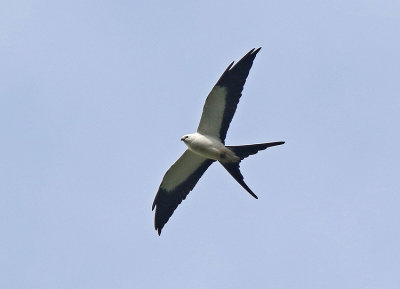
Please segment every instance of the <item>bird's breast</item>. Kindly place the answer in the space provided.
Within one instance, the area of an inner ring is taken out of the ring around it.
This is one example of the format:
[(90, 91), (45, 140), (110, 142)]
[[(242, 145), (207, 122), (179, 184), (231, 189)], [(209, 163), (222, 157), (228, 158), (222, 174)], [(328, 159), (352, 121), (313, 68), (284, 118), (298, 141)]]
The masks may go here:
[(221, 154), (224, 150), (225, 148), (223, 144), (218, 140), (207, 136), (196, 133), (196, 136), (193, 141), (189, 143), (190, 142), (186, 143), (186, 144), (190, 150), (206, 158), (212, 159), (215, 160), (219, 160)]

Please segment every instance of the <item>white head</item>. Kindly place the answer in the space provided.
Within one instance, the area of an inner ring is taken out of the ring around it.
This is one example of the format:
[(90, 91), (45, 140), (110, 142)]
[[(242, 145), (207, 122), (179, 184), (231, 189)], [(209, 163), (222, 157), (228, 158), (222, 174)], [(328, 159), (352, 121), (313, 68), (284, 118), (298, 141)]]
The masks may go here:
[(181, 137), (181, 141), (185, 142), (186, 143), (190, 143), (192, 142), (194, 138), (193, 134), (187, 134), (189, 135), (185, 135)]

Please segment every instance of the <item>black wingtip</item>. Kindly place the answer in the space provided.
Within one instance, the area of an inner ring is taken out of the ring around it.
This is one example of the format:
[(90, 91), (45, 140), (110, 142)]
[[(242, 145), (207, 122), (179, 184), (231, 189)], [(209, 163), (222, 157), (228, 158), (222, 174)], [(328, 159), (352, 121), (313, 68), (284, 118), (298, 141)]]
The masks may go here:
[(260, 51), (262, 47), (260, 47), (256, 49), (255, 48), (251, 49), (245, 56), (245, 57), (250, 55), (254, 55), (254, 57), (256, 56), (259, 51)]
[[(251, 55), (251, 56), (255, 56), (251, 58), (253, 58), (254, 61), (254, 59), (257, 54), (261, 49), (261, 47), (260, 47), (256, 49), (254, 48), (252, 49), (244, 56), (237, 62), (235, 66), (240, 62), (245, 59)], [(233, 61), (228, 67), (225, 71), (225, 72), (230, 70), (235, 62)]]
[(261, 47), (257, 49), (253, 48), (242, 58), (248, 57), (250, 55), (254, 55), (254, 56), (260, 51)]
[(262, 47), (260, 47), (254, 50), (253, 48), (254, 52), (253, 50), (252, 54), (256, 54), (260, 51)]

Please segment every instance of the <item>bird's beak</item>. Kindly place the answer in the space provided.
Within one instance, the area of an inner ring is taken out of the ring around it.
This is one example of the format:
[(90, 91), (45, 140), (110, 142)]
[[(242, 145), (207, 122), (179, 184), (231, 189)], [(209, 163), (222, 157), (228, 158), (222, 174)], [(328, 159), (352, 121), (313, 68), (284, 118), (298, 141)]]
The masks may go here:
[(181, 141), (184, 141), (186, 139), (183, 137), (182, 136)]

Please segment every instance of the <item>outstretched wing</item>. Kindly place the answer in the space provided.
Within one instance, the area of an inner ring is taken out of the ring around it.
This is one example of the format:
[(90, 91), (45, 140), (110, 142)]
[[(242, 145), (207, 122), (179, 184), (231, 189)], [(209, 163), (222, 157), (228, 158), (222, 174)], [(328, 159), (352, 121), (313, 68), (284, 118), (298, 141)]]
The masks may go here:
[(250, 50), (242, 59), (233, 66), (233, 61), (227, 68), (209, 94), (206, 100), (200, 122), (197, 130), (199, 133), (215, 137), (219, 139), (224, 143), (229, 126), (237, 107), (245, 82), (257, 53), (258, 53), (261, 48)]
[(182, 202), (194, 187), (200, 178), (211, 164), (215, 161), (204, 158), (188, 150), (186, 150), (183, 154), (170, 168), (166, 173), (161, 183), (152, 206), (152, 211), (156, 207), (155, 216), (155, 228), (160, 236), (162, 229), (172, 215), (177, 206)]

